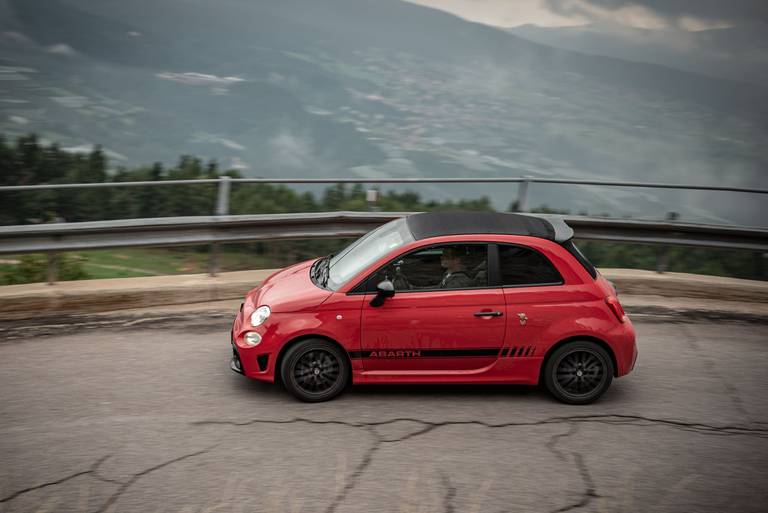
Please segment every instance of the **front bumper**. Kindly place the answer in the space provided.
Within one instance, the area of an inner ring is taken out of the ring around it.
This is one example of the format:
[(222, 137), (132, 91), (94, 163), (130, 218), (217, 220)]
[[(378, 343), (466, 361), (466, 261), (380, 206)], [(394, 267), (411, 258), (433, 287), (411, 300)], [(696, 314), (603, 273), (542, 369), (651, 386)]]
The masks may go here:
[(235, 344), (233, 335), (231, 333), (231, 340), (232, 356), (230, 360), (230, 369), (233, 371), (243, 375), (245, 374), (243, 370), (242, 361), (241, 363), (240, 357)]
[(243, 339), (244, 333), (243, 327), (244, 321), (242, 304), (241, 308), (234, 320), (230, 333), (230, 342), (232, 350), (232, 355), (230, 359), (230, 370), (254, 379), (271, 382), (274, 381), (274, 372), (271, 371), (270, 365), (274, 348), (267, 343), (262, 343), (255, 347), (244, 343)]

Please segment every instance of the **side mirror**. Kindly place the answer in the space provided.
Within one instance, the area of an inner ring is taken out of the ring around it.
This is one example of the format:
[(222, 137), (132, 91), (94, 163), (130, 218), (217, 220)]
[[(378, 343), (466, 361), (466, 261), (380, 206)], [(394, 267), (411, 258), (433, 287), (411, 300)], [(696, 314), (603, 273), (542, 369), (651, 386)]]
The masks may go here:
[(383, 305), (385, 299), (395, 296), (395, 291), (393, 283), (389, 280), (382, 280), (377, 286), (377, 295), (370, 301), (370, 305), (374, 307), (378, 307)]

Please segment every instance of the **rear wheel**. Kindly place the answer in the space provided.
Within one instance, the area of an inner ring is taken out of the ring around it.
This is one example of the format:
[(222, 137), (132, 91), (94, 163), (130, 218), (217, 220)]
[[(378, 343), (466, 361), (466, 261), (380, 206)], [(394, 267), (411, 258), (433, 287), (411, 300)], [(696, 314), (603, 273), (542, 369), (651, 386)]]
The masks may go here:
[(553, 396), (564, 403), (573, 404), (587, 404), (599, 398), (609, 387), (612, 381), (614, 371), (612, 360), (606, 350), (596, 343), (589, 341), (575, 341), (558, 348), (547, 361), (544, 371), (544, 381), (547, 388)]
[(289, 392), (299, 399), (306, 402), (319, 402), (331, 399), (343, 391), (349, 381), (350, 371), (346, 356), (340, 348), (334, 344), (322, 339), (309, 339), (301, 342), (290, 348), (283, 358), (281, 366), (281, 380)]

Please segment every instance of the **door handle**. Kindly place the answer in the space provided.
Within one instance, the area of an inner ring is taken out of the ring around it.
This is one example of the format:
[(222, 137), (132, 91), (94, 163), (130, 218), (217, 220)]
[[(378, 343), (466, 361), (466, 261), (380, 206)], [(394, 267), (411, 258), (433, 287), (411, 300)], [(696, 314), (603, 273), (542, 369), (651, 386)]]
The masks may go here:
[(503, 313), (499, 311), (482, 311), (478, 312), (475, 312), (474, 315), (476, 317), (499, 317), (503, 315)]

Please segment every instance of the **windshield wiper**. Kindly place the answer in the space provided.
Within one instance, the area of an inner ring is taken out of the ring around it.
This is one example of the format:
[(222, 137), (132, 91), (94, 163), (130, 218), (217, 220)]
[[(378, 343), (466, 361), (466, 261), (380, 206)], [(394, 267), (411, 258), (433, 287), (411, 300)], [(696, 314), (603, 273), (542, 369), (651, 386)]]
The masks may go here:
[(320, 282), (322, 287), (326, 288), (329, 279), (330, 263), (332, 256), (333, 255), (329, 255), (320, 261), (319, 266), (319, 270)]
[(322, 258), (317, 259), (312, 265), (310, 269), (310, 277), (313, 281), (317, 281), (319, 263), (322, 261)]
[(310, 276), (313, 281), (321, 287), (326, 288), (329, 278), (330, 261), (334, 254), (330, 255), (326, 256), (319, 259), (313, 263), (310, 269)]

